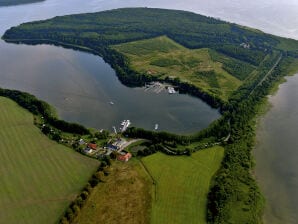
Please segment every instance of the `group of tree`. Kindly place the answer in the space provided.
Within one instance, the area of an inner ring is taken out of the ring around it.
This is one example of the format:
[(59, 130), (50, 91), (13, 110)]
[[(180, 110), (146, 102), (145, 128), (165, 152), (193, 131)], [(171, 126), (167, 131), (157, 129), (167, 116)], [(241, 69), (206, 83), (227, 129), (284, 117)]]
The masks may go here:
[(92, 176), (86, 185), (78, 195), (75, 200), (71, 202), (69, 206), (66, 210), (63, 216), (60, 220), (59, 224), (71, 224), (79, 214), (81, 209), (82, 209), (93, 190), (100, 182), (104, 182), (105, 176), (106, 176), (110, 173), (107, 170), (111, 163), (109, 158), (105, 158), (101, 162), (99, 167), (95, 173)]
[[(252, 88), (247, 88), (242, 90), (246, 97), (240, 97), (237, 95), (230, 102), (228, 106), (230, 122), (230, 130), (231, 136), (228, 143), (225, 148), (225, 155), (221, 167), (216, 176), (208, 196), (208, 223), (228, 223), (235, 218), (231, 209), (241, 206), (243, 214), (238, 214), (246, 217), (246, 223), (260, 223), (263, 206), (263, 198), (255, 180), (252, 176), (251, 171), (254, 165), (251, 153), (254, 145), (255, 131), (255, 117), (261, 104), (264, 103), (264, 99), (268, 94), (273, 85), (280, 80), (283, 76), (287, 74), (285, 68), (289, 62), (290, 58), (284, 58), (281, 62), (267, 78), (259, 85), (252, 83), (254, 91), (250, 94)], [(263, 69), (267, 71), (273, 66), (274, 60), (264, 66)]]
[(52, 126), (57, 129), (63, 132), (65, 132), (83, 135), (85, 134), (89, 134), (90, 132), (88, 129), (83, 126), (79, 124), (66, 122), (66, 121), (58, 119), (53, 111), (53, 108), (47, 103), (38, 99), (34, 96), (28, 93), (23, 92), (15, 90), (1, 89), (0, 87), (0, 96), (3, 96), (9, 98), (13, 100), (17, 103), (24, 108), (28, 110), (35, 115), (40, 115), (38, 116), (43, 117), (44, 122), (50, 126)]
[[(262, 62), (266, 54), (270, 53), (276, 49), (285, 51), (282, 47), (287, 45), (288, 40), (234, 24), (189, 12), (173, 10), (142, 8), (126, 8), (93, 13), (73, 15), (56, 17), (52, 19), (27, 23), (12, 28), (6, 31), (2, 38), (8, 41), (19, 43), (24, 42), (28, 44), (38, 44), (42, 43), (60, 45), (70, 48), (84, 50), (102, 56), (116, 71), (121, 82), (129, 86), (139, 86), (151, 81), (159, 80), (155, 77), (146, 73), (142, 74), (136, 72), (130, 68), (128, 59), (111, 47), (112, 45), (150, 38), (165, 35), (184, 46), (191, 49), (204, 48), (209, 48), (214, 52), (221, 52), (224, 56), (220, 58), (219, 62), (223, 63), (223, 68), (233, 75), (241, 80), (245, 80), (255, 66), (259, 66)], [(193, 95), (201, 98), (213, 107), (221, 107), (224, 102), (213, 94), (208, 94), (189, 83), (184, 82), (178, 79), (173, 80), (168, 77), (167, 81), (179, 87), (179, 91)], [(287, 54), (298, 54), (298, 44), (291, 42), (292, 50), (287, 50)], [(245, 48), (240, 45), (244, 43), (248, 44), (250, 48)], [(230, 60), (223, 59), (225, 56), (229, 56)]]

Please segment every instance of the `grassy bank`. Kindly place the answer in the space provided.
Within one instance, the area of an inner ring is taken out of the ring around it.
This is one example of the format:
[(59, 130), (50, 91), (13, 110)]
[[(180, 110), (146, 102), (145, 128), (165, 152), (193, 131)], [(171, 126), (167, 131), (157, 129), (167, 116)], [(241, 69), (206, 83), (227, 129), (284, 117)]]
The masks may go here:
[(19, 106), (14, 102), (6, 98), (0, 97), (0, 104), (1, 111), (0, 120), (0, 149), (0, 162), (1, 177), (0, 190), (0, 223), (53, 223), (57, 222), (67, 206), (76, 196), (98, 166), (98, 161), (84, 157), (70, 149), (56, 143), (50, 140), (40, 132), (38, 128), (33, 125), (33, 115)]

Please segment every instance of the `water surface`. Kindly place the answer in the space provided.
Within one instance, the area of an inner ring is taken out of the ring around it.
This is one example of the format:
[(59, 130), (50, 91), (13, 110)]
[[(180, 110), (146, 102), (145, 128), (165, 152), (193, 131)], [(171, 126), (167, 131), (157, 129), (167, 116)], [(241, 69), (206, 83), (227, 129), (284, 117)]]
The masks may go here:
[(277, 94), (269, 98), (271, 108), (264, 118), (261, 119), (257, 134), (257, 146), (254, 152), (256, 160), (256, 170), (257, 178), (265, 195), (267, 201), (264, 219), (269, 224), (273, 223), (282, 224), (296, 224), (298, 219), (298, 168), (298, 84), (298, 75), (287, 78), (287, 82), (282, 84)]
[[(31, 93), (53, 105), (57, 110), (60, 117), (68, 121), (77, 122), (90, 127), (112, 130), (112, 126), (119, 126), (122, 120), (127, 119), (131, 120), (133, 126), (154, 130), (155, 124), (159, 124), (159, 130), (165, 130), (177, 133), (190, 133), (203, 129), (220, 116), (219, 112), (209, 106), (201, 100), (184, 94), (169, 94), (165, 91), (158, 94), (154, 92), (146, 91), (142, 88), (128, 88), (120, 83), (113, 69), (98, 56), (86, 53), (48, 45), (31, 46), (11, 44), (0, 41), (0, 86), (5, 88), (22, 90)], [(51, 17), (57, 15), (96, 10), (95, 4), (99, 4), (99, 1), (81, 5), (83, 1), (49, 1), (31, 5), (0, 8), (0, 32), (4, 32), (9, 27), (23, 22)]]

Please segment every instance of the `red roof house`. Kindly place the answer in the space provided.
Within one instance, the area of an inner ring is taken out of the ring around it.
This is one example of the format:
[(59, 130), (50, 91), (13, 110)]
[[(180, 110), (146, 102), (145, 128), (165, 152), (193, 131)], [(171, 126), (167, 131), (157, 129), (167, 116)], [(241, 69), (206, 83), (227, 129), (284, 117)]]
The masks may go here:
[(88, 143), (87, 147), (91, 149), (96, 150), (97, 149), (97, 145), (92, 143)]
[(121, 161), (123, 161), (127, 162), (132, 156), (132, 154), (130, 153), (128, 153), (124, 155), (119, 155), (117, 159)]

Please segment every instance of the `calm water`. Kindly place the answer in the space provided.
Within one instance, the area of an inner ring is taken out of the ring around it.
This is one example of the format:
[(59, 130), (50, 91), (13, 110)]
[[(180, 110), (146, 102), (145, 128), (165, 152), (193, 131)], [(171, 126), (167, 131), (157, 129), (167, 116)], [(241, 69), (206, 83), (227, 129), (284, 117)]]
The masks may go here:
[[(199, 100), (183, 95), (170, 96), (166, 94), (145, 93), (140, 89), (129, 89), (119, 83), (110, 67), (98, 57), (82, 53), (50, 46), (18, 46), (0, 41), (0, 86), (28, 91), (49, 102), (57, 108), (61, 116), (66, 119), (80, 122), (93, 127), (109, 127), (117, 121), (123, 119), (131, 119), (135, 125), (150, 128), (156, 123), (160, 123), (161, 127), (168, 127), (168, 130), (186, 132), (200, 129), (219, 116), (217, 112), (211, 109)], [(58, 15), (99, 11), (113, 8), (142, 6), (181, 9), (195, 12), (258, 28), (270, 33), (298, 39), (298, 0), (292, 0), (220, 0), (181, 0), (92, 0), (88, 1), (78, 0), (47, 0), (46, 2), (23, 6), (0, 8), (0, 34), (11, 26), (24, 22), (48, 18)], [(273, 106), (260, 123), (258, 131), (258, 143), (255, 151), (257, 163), (256, 174), (267, 200), (267, 206), (265, 217), (268, 224), (275, 223), (298, 223), (297, 213), (298, 209), (298, 139), (296, 135), (298, 131), (298, 76), (289, 78), (288, 82), (282, 85), (276, 96), (269, 98)], [(115, 102), (114, 106), (107, 104), (111, 100)]]
[[(114, 125), (119, 126), (121, 121), (129, 118), (134, 126), (150, 129), (154, 129), (155, 124), (159, 123), (159, 129), (179, 133), (190, 133), (204, 128), (220, 116), (219, 112), (199, 99), (186, 95), (179, 94), (171, 95), (165, 92), (159, 94), (149, 91), (145, 92), (143, 88), (128, 88), (120, 83), (111, 67), (103, 61), (100, 57), (90, 54), (47, 45), (31, 46), (10, 44), (0, 41), (0, 86), (7, 88), (23, 90), (31, 93), (55, 106), (59, 114), (63, 119), (81, 123), (89, 127), (111, 129)], [(58, 1), (47, 1), (46, 3), (4, 8), (0, 8), (0, 29), (2, 33), (10, 26), (26, 21), (49, 17), (59, 14), (67, 14), (90, 9), (95, 9), (92, 2), (81, 7), (82, 2), (64, 1), (62, 7)], [(69, 3), (73, 8), (66, 7)]]
[(298, 143), (297, 139), (298, 133), (298, 75), (287, 78), (287, 82), (281, 85), (277, 94), (269, 98), (272, 107), (263, 119), (261, 119), (260, 126), (257, 133), (257, 146), (255, 151), (255, 155), (257, 163), (256, 168), (257, 178), (266, 196), (267, 204), (265, 215), (265, 220), (267, 224), (274, 223), (283, 224), (285, 223), (294, 224), (298, 223), (298, 147)]

